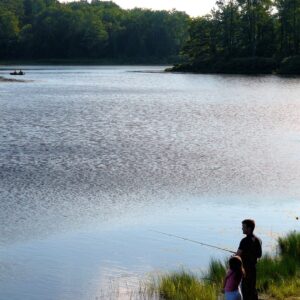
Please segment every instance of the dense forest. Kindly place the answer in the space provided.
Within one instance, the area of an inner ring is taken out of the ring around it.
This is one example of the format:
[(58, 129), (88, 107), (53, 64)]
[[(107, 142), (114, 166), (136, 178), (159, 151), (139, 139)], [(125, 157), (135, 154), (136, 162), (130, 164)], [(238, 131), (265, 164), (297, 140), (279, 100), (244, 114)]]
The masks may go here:
[(0, 61), (19, 60), (39, 61), (90, 59), (96, 61), (122, 63), (177, 63), (172, 71), (208, 72), (223, 73), (269, 73), (300, 74), (300, 0), (218, 0), (210, 14), (197, 18), (190, 18), (186, 13), (175, 11), (155, 11), (143, 9), (124, 10), (112, 1), (86, 0), (62, 3), (56, 0), (0, 0)]
[(173, 62), (177, 59), (179, 51), (188, 36), (189, 16), (184, 13), (176, 11), (155, 11), (143, 9), (124, 10), (113, 2), (96, 0), (88, 1), (84, 0), (67, 3), (61, 3), (56, 0), (0, 0), (0, 61), (17, 60), (77, 60), (84, 59), (101, 60), (105, 62), (127, 62), (138, 63)]
[(215, 7), (210, 14), (202, 17), (191, 20), (189, 31), (189, 38), (183, 47), (182, 54), (185, 58), (185, 63), (180, 65), (175, 66), (174, 70), (182, 71), (226, 73), (269, 73), (276, 72), (286, 74), (300, 74), (300, 0), (218, 0)]

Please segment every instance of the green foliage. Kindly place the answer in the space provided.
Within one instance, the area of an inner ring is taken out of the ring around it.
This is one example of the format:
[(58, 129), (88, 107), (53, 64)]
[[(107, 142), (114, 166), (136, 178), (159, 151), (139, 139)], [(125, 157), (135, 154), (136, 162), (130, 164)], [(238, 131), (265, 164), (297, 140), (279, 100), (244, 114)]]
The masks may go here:
[[(292, 278), (292, 279), (281, 281), (283, 282), (270, 285), (268, 290), (268, 294), (278, 300), (284, 300), (288, 298), (296, 295), (300, 295), (300, 279), (296, 278)], [(294, 299), (299, 299), (297, 298), (291, 298)]]
[[(265, 255), (258, 261), (257, 268), (257, 287), (260, 292), (273, 297), (273, 299), (282, 300), (292, 296), (300, 296), (300, 261), (299, 257), (300, 251), (300, 233), (293, 232), (282, 238), (279, 238), (278, 243), (279, 252), (277, 256)], [(181, 271), (176, 273), (168, 274), (159, 278), (158, 283), (152, 287), (152, 293), (154, 289), (160, 294), (162, 299), (182, 299), (186, 300), (199, 299), (217, 299), (218, 294), (221, 289), (227, 268), (226, 264), (218, 260), (211, 260), (209, 267), (204, 279), (201, 279), (195, 275), (185, 271)]]
[(0, 12), (9, 12), (11, 13), (19, 19), (24, 17), (24, 9), (23, 0), (0, 0)]
[(243, 57), (239, 58), (233, 58), (226, 61), (219, 61), (214, 64), (213, 68), (216, 72), (240, 74), (246, 73), (251, 74), (266, 74), (270, 73), (277, 68), (277, 62), (273, 58), (257, 57)]
[(158, 288), (161, 298), (167, 300), (187, 300), (191, 299), (196, 300), (216, 300), (218, 291), (215, 285), (201, 282), (196, 276), (188, 272), (182, 271), (183, 272), (170, 274), (161, 278)]
[[(77, 1), (65, 3), (61, 3), (55, 0), (0, 0), (0, 41), (2, 48), (0, 59), (77, 59), (94, 59), (127, 60), (162, 61), (178, 55), (180, 49), (183, 43), (187, 38), (187, 33), (189, 17), (184, 13), (173, 11), (155, 11), (140, 9), (124, 10), (114, 3), (109, 1), (94, 0), (90, 2), (86, 1)], [(14, 40), (13, 46), (11, 40)]]
[(300, 0), (275, 0), (276, 7), (278, 12), (277, 15), (280, 29), (279, 34), (279, 43), (280, 51), (283, 57), (298, 55), (300, 50)]
[(141, 9), (124, 10), (112, 1), (93, 0), (87, 1), (60, 2), (56, 0), (0, 0), (0, 59), (38, 59), (53, 60), (65, 59), (70, 60), (91, 59), (98, 60), (149, 63), (182, 61), (182, 65), (176, 65), (173, 70), (180, 71), (226, 73), (247, 73), (252, 74), (278, 72), (284, 74), (300, 74), (300, 0), (218, 0), (215, 7), (208, 15), (197, 18), (190, 18), (185, 13), (176, 11), (156, 11)]
[(281, 64), (280, 62), (279, 73), (284, 74), (299, 74), (300, 72), (300, 56), (291, 56), (293, 57), (288, 57), (282, 60)]
[(259, 260), (257, 268), (257, 288), (262, 291), (268, 291), (270, 287), (275, 285), (280, 284), (287, 280), (291, 280), (293, 278), (297, 275), (297, 267), (293, 258), (289, 257), (272, 257), (267, 255)]
[(19, 32), (19, 25), (17, 17), (11, 12), (9, 11), (0, 11), (0, 57), (6, 57), (11, 53), (15, 53), (14, 49), (17, 43), (17, 40)]
[[(295, 231), (290, 233), (286, 236), (278, 239), (278, 242), (279, 252), (282, 257), (288, 257), (294, 259), (295, 262), (298, 266), (300, 263), (300, 233)], [(298, 58), (297, 57), (299, 63), (299, 56)]]
[[(174, 71), (210, 72), (221, 73), (246, 73), (250, 74), (269, 73), (276, 72), (283, 57), (300, 55), (300, 0), (262, 0), (258, 1), (250, 0), (218, 0), (216, 3), (216, 8), (212, 10), (210, 15), (192, 20), (189, 32), (190, 36), (183, 48), (182, 55), (185, 62), (181, 65), (175, 66)], [(281, 69), (281, 73), (287, 73), (300, 74), (300, 69), (298, 64), (292, 68), (289, 67), (289, 61), (283, 61)]]
[(208, 281), (217, 285), (221, 288), (221, 285), (226, 274), (227, 266), (219, 260), (211, 260), (206, 277), (208, 280)]

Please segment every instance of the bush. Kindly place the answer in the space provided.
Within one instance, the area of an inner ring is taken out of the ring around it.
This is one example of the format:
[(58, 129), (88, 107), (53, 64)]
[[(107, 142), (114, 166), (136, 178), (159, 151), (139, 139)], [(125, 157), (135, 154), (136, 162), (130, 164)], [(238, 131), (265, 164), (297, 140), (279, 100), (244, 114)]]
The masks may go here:
[(219, 73), (246, 74), (269, 74), (276, 70), (277, 64), (275, 60), (271, 58), (259, 57), (246, 57), (242, 58), (238, 58), (232, 59), (228, 61), (220, 61), (215, 64), (214, 67), (215, 72)]
[(196, 61), (192, 64), (180, 64), (176, 65), (168, 71), (181, 72), (209, 73), (242, 74), (270, 74), (275, 71), (278, 67), (276, 62), (273, 58), (257, 57), (245, 57), (243, 58), (237, 58), (229, 60), (221, 59), (223, 60), (215, 61), (206, 60)]
[(290, 56), (292, 57), (287, 57), (282, 60), (279, 69), (279, 74), (294, 75), (300, 75), (300, 56)]

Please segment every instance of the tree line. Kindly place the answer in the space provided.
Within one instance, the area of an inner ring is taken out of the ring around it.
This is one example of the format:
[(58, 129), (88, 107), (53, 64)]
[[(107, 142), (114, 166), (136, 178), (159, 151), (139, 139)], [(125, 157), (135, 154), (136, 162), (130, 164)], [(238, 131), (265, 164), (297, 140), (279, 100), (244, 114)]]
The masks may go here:
[(0, 0), (0, 60), (19, 59), (33, 60), (42, 59), (101, 59), (113, 61), (138, 62), (161, 62), (175, 60), (183, 44), (188, 38), (189, 15), (176, 11), (154, 11), (146, 9), (140, 9), (124, 10), (114, 3), (110, 1), (93, 0), (89, 2), (85, 0), (63, 3), (56, 0)]
[(240, 73), (269, 73), (273, 72), (290, 73), (300, 73), (300, 0), (218, 0), (210, 14), (197, 18), (190, 18), (186, 13), (175, 11), (154, 11), (147, 9), (124, 10), (113, 2), (97, 0), (85, 0), (63, 3), (56, 0), (0, 0), (0, 60), (15, 60), (88, 59), (132, 63), (148, 63), (177, 62), (180, 53), (182, 63), (174, 66), (173, 71)]
[(300, 0), (218, 0), (215, 7), (208, 15), (191, 20), (189, 31), (189, 38), (183, 48), (182, 54), (185, 58), (185, 63), (180, 65), (175, 66), (174, 70), (201, 72), (244, 73), (269, 73), (273, 72), (288, 73), (300, 73)]

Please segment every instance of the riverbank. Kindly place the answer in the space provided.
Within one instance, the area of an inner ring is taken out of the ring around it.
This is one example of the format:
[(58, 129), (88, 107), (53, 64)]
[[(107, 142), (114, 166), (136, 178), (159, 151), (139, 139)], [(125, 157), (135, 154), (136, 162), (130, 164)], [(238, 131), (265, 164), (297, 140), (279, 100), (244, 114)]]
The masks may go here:
[[(259, 299), (264, 300), (275, 300), (300, 299), (300, 233), (293, 232), (282, 238), (279, 238), (277, 248), (278, 254), (274, 256), (266, 254), (259, 261), (257, 265), (257, 288), (260, 295)], [(202, 274), (196, 274), (186, 271), (182, 271), (162, 276), (151, 288), (152, 291), (156, 291), (163, 299), (183, 299), (216, 300), (222, 294), (220, 293), (227, 268), (227, 263), (219, 260), (212, 260), (206, 273)]]
[(235, 58), (224, 61), (201, 60), (201, 61), (186, 63), (179, 64), (175, 64), (174, 67), (168, 69), (165, 71), (174, 72), (210, 74), (230, 74), (253, 75), (266, 75), (270, 74), (283, 75), (300, 75), (300, 56), (292, 56), (279, 60), (273, 58), (263, 57), (251, 57)]

